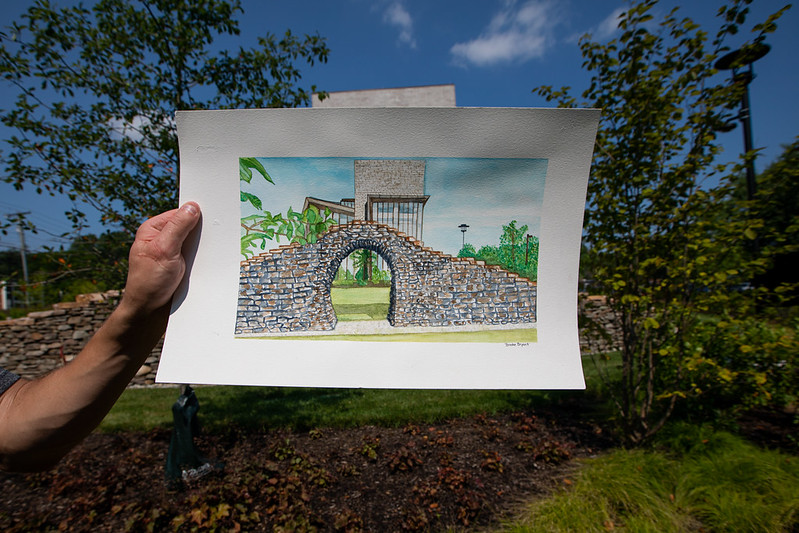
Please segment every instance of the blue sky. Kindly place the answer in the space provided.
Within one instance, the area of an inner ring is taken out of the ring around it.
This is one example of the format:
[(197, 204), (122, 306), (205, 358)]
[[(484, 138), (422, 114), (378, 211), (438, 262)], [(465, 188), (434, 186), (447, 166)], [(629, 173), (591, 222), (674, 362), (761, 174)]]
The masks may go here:
[[(546, 101), (531, 92), (537, 85), (572, 86), (576, 95), (588, 85), (590, 75), (581, 68), (582, 60), (578, 46), (579, 36), (589, 31), (598, 40), (605, 41), (617, 35), (615, 20), (627, 3), (613, 0), (307, 0), (302, 2), (243, 0), (242, 33), (236, 40), (218, 44), (251, 47), (265, 31), (280, 34), (289, 28), (299, 34), (317, 32), (326, 38), (332, 53), (327, 64), (303, 69), (303, 86), (335, 91), (444, 84), (456, 85), (457, 106), (522, 107), (550, 107)], [(773, 50), (755, 65), (756, 78), (750, 87), (755, 147), (764, 148), (757, 165), (760, 170), (799, 134), (799, 53), (799, 7), (794, 7), (780, 20), (778, 32), (767, 39)], [(61, 199), (43, 198), (30, 191), (16, 192), (8, 185), (0, 184), (0, 218), (14, 211), (33, 211), (32, 219), (43, 230), (38, 236), (27, 235), (30, 248), (64, 243), (54, 236), (70, 229), (63, 213), (70, 206)], [(722, 2), (711, 0), (661, 1), (654, 14), (661, 17), (678, 4), (682, 12), (708, 29), (716, 28), (715, 14)], [(7, 26), (29, 7), (32, 1), (5, 0), (0, 18), (0, 26)], [(786, 3), (775, 0), (754, 0), (750, 21), (760, 21)], [(721, 137), (729, 159), (742, 152), (742, 134), (740, 128)], [(20, 244), (17, 234), (0, 235), (0, 249), (12, 249)], [(751, 36), (741, 33), (728, 43), (735, 48)], [(7, 88), (0, 83), (0, 102), (9, 102)], [(73, 2), (65, 0), (51, 0), (57, 5)], [(0, 139), (10, 134), (0, 129)]]
[[(467, 224), (466, 242), (473, 244), (477, 249), (485, 245), (498, 245), (503, 226), (513, 220), (517, 220), (517, 227), (528, 226), (528, 233), (538, 235), (544, 190), (547, 161), (543, 159), (491, 159), (425, 158), (425, 194), (430, 196), (424, 210), (423, 240), (426, 246), (456, 256), (464, 238), (457, 226)], [(306, 196), (337, 202), (354, 196), (354, 158), (267, 158), (261, 160), (275, 183), (271, 184), (255, 175), (250, 184), (242, 184), (242, 189), (259, 197), (263, 203), (263, 209), (273, 214), (286, 213), (290, 206), (296, 211), (301, 209)], [(258, 213), (249, 203), (242, 203), (242, 217)]]

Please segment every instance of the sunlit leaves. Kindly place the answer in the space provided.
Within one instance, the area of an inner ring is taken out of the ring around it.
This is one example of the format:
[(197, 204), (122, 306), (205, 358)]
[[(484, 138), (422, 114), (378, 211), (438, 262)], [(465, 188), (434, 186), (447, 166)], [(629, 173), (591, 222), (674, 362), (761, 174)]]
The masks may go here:
[[(19, 133), (9, 138), (3, 179), (18, 189), (26, 187), (49, 194), (65, 194), (76, 204), (69, 217), (76, 226), (85, 225), (87, 206), (97, 209), (103, 223), (132, 232), (144, 218), (173, 207), (177, 202), (178, 151), (174, 116), (175, 110), (256, 107), (294, 107), (309, 104), (311, 91), (298, 87), (302, 74), (300, 67), (326, 61), (329, 52), (324, 39), (316, 35), (298, 36), (288, 32), (278, 37), (267, 33), (254, 47), (220, 52), (214, 41), (223, 36), (240, 34), (236, 18), (242, 11), (238, 0), (131, 2), (124, 0), (99, 0), (88, 7), (80, 5), (61, 8), (47, 2), (35, 2), (9, 32), (0, 35), (0, 76), (17, 94), (0, 114), (3, 125)], [(255, 158), (244, 158), (239, 162), (242, 181), (251, 182), (254, 171), (271, 183), (272, 179)], [(242, 196), (257, 209), (257, 196)]]
[(283, 237), (289, 242), (302, 245), (317, 242), (318, 238), (336, 223), (329, 208), (320, 213), (316, 206), (310, 206), (302, 212), (294, 211), (290, 206), (285, 217), (279, 213), (275, 215), (267, 211), (241, 218), (241, 225), (244, 230), (241, 240), (241, 252), (245, 259), (253, 255), (252, 246), (258, 246), (262, 251), (267, 247), (267, 241), (275, 241)]
[[(716, 384), (733, 382), (739, 375), (728, 364), (706, 354), (707, 315), (744, 307), (747, 295), (736, 289), (750, 279), (756, 263), (748, 257), (746, 243), (757, 240), (761, 224), (748, 215), (746, 206), (732, 200), (734, 190), (729, 169), (714, 162), (720, 150), (714, 127), (727, 121), (737, 109), (742, 87), (717, 76), (713, 64), (722, 52), (723, 38), (736, 33), (746, 20), (748, 0), (730, 1), (719, 13), (722, 20), (714, 41), (693, 21), (681, 16), (677, 8), (654, 24), (655, 0), (644, 0), (631, 5), (620, 21), (621, 35), (609, 43), (592, 42), (589, 35), (580, 41), (585, 66), (593, 75), (589, 86), (582, 94), (583, 106), (603, 108), (591, 172), (584, 229), (586, 266), (593, 276), (593, 289), (608, 297), (622, 341), (622, 379), (613, 391), (625, 436), (630, 443), (643, 441), (663, 425), (678, 399), (688, 399), (715, 390)], [(578, 104), (567, 88), (557, 90), (545, 85), (535, 91), (564, 107)], [(755, 27), (756, 41), (775, 29), (779, 12)]]

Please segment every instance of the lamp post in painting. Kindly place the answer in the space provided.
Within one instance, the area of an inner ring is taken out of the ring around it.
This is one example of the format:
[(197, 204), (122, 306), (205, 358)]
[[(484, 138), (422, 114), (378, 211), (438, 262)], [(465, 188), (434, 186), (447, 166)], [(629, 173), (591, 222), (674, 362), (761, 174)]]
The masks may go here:
[(465, 234), (467, 230), (470, 226), (464, 223), (458, 226), (462, 233), (462, 248), (465, 247)]
[(525, 266), (529, 266), (529, 256), (530, 240), (533, 236), (531, 234), (527, 234), (526, 237), (526, 243), (525, 262)]

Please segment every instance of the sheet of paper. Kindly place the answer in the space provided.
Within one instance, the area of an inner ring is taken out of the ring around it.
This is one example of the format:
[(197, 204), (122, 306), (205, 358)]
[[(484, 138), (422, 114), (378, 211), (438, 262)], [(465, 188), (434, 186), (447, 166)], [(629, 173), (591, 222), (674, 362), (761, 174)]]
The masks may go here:
[(599, 110), (476, 108), (380, 108), (376, 109), (296, 109), (191, 111), (177, 112), (180, 153), (180, 199), (198, 201), (204, 214), (200, 226), (187, 243), (189, 273), (176, 294), (157, 376), (159, 382), (201, 384), (389, 388), (584, 389), (577, 325), (578, 262), (585, 196)]

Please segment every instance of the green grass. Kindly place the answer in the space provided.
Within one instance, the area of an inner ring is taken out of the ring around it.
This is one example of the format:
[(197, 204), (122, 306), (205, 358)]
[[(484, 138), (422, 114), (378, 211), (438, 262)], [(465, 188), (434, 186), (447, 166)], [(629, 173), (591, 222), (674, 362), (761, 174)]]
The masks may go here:
[(390, 302), (390, 287), (378, 287), (369, 286), (365, 287), (332, 287), (331, 292), (331, 298), (335, 313), (339, 321), (364, 320), (385, 320), (389, 310)]
[(357, 287), (333, 287), (331, 290), (331, 298), (334, 304), (341, 304), (345, 305), (354, 304), (365, 304), (384, 303), (388, 306), (390, 294), (390, 287), (377, 287), (371, 286)]
[(156, 388), (126, 389), (99, 427), (100, 431), (107, 432), (134, 431), (147, 431), (154, 428), (164, 428), (172, 426), (172, 416), (171, 407), (179, 395), (179, 390), (176, 386), (166, 388)]
[(531, 504), (517, 519), (502, 529), (507, 532), (569, 531), (602, 532), (610, 530), (642, 532), (725, 531), (795, 531), (799, 524), (799, 458), (758, 448), (733, 435), (681, 424), (675, 440), (655, 449), (617, 450), (598, 458), (583, 461), (554, 494)]
[[(275, 388), (269, 387), (203, 386), (195, 389), (200, 405), (199, 417), (204, 428), (209, 431), (222, 430), (233, 425), (252, 430), (283, 428), (302, 430), (318, 427), (353, 427), (362, 425), (401, 426), (411, 423), (430, 423), (454, 417), (469, 416), (483, 412), (491, 413), (515, 411), (551, 401), (551, 395), (566, 394), (579, 394), (579, 392), (432, 390)], [(145, 431), (157, 427), (166, 428), (172, 425), (171, 407), (180, 393), (177, 388), (127, 389), (100, 426), (100, 431)]]
[[(403, 390), (381, 389), (325, 389), (225, 386), (202, 386), (195, 389), (200, 405), (199, 419), (207, 430), (220, 429), (232, 424), (251, 429), (275, 428), (352, 427), (365, 424), (400, 427), (410, 423), (431, 423), (444, 419), (481, 413), (507, 412), (567, 400), (584, 401), (584, 416), (607, 416), (604, 404), (594, 401), (599, 378), (589, 359), (583, 360), (588, 391)], [(154, 428), (167, 428), (172, 426), (171, 407), (179, 395), (178, 387), (161, 388), (127, 389), (101, 424), (100, 430), (106, 432), (129, 431), (147, 431)]]

